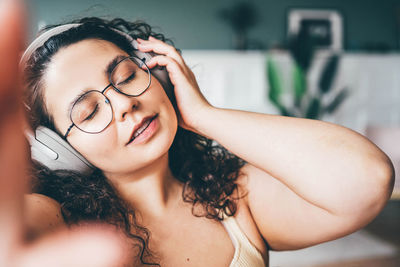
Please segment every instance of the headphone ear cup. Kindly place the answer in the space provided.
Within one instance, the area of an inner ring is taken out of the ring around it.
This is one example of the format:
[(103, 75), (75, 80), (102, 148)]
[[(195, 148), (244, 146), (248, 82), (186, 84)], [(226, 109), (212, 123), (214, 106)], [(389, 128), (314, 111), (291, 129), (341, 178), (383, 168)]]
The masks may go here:
[[(150, 70), (151, 74), (158, 80), (163, 87), (166, 93), (174, 107), (175, 109), (176, 107), (177, 109), (176, 102), (174, 91), (174, 87), (170, 80), (168, 72), (164, 66), (159, 66)], [(128, 35), (130, 38), (132, 45), (135, 49), (133, 53), (139, 58), (143, 60), (145, 63), (149, 61), (152, 57), (159, 55), (153, 52), (143, 52), (138, 50), (137, 47), (137, 41)]]
[(150, 70), (151, 74), (158, 80), (163, 87), (167, 95), (175, 109), (178, 110), (177, 107), (176, 100), (174, 92), (174, 87), (171, 81), (170, 81), (168, 72), (164, 66), (160, 66), (162, 67), (157, 67)]
[(62, 169), (71, 170), (83, 173), (87, 173), (96, 168), (91, 164), (78, 152), (55, 132), (48, 128), (40, 125), (36, 130), (34, 135), (26, 131), (26, 135), (30, 144), (31, 150), (31, 158), (53, 170)]

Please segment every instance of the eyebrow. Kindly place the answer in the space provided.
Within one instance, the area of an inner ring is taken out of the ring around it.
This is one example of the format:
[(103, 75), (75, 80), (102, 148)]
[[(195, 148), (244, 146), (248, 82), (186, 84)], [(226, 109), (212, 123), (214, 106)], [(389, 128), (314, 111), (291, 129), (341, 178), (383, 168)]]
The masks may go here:
[[(115, 67), (120, 61), (126, 57), (128, 56), (126, 55), (118, 55), (115, 57), (109, 62), (104, 70), (104, 75), (108, 77), (112, 74), (111, 73)], [(91, 89), (85, 89), (82, 91), (69, 103), (67, 112), (67, 116), (70, 116), (71, 111), (73, 106), (77, 100), (83, 96), (83, 95), (89, 91), (93, 90)]]
[(109, 62), (105, 69), (104, 73), (107, 77), (112, 74), (111, 73), (114, 68), (120, 61), (126, 57), (128, 56), (124, 55), (119, 55), (114, 58), (114, 59)]

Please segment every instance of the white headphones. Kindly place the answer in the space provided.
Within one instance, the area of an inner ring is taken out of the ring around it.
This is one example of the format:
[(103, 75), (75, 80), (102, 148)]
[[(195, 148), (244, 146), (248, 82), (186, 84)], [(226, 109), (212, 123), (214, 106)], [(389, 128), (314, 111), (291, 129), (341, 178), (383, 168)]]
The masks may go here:
[[(89, 162), (67, 142), (54, 131), (44, 126), (39, 126), (33, 133), (29, 130), (26, 130), (25, 135), (26, 135), (31, 147), (31, 158), (53, 170), (64, 169), (77, 171), (82, 173), (86, 173), (94, 169), (94, 166)], [(76, 24), (67, 24), (58, 26), (51, 29), (42, 34), (31, 43), (25, 51), (20, 60), (20, 65), (25, 65), (27, 61), (35, 50), (41, 46), (51, 37), (74, 27), (82, 25), (78, 23)], [(176, 107), (175, 97), (173, 91), (173, 86), (170, 81), (168, 73), (164, 67), (158, 67), (151, 70), (151, 74), (156, 77), (166, 92), (174, 107)], [(142, 52), (137, 49), (137, 41), (133, 39), (129, 34), (116, 29), (112, 29), (116, 32), (127, 38), (131, 43), (134, 49), (134, 55), (147, 62), (154, 56), (157, 54), (154, 53), (146, 53)]]

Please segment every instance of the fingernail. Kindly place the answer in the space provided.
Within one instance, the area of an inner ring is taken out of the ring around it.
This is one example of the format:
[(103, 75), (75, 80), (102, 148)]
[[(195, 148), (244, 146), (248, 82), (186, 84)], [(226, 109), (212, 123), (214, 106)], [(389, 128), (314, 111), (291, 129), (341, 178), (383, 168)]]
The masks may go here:
[(143, 39), (139, 38), (136, 39), (139, 43), (143, 41)]

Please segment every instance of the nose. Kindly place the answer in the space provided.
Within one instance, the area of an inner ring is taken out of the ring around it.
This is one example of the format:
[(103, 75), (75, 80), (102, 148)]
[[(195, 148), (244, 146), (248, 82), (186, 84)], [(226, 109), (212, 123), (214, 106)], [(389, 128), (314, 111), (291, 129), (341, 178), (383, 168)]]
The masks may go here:
[(130, 113), (137, 108), (139, 104), (138, 97), (128, 96), (125, 95), (118, 92), (117, 91), (110, 88), (105, 94), (110, 101), (112, 105), (112, 107), (114, 114), (114, 119), (117, 121), (122, 121), (126, 119), (126, 115)]

